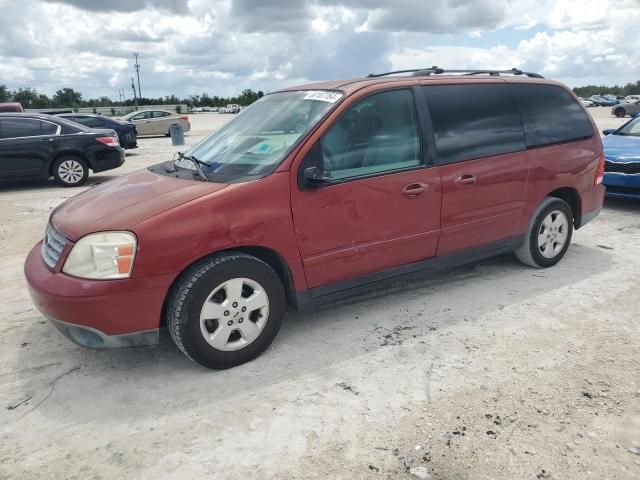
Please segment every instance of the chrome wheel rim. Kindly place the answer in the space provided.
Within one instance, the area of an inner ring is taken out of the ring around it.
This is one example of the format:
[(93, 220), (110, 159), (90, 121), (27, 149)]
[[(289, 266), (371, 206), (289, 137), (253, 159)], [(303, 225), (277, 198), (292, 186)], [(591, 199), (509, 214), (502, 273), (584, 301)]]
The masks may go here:
[(83, 177), (84, 173), (84, 168), (78, 161), (74, 160), (64, 160), (58, 168), (58, 175), (64, 182), (69, 183), (76, 183), (80, 181)]
[(242, 349), (257, 339), (263, 330), (268, 320), (269, 310), (269, 300), (265, 289), (256, 281), (245, 278), (233, 278), (219, 285), (208, 295), (202, 307), (200, 315), (200, 325), (202, 334), (207, 343), (217, 350), (224, 351), (232, 351)]
[(538, 248), (542, 256), (549, 259), (553, 258), (559, 254), (563, 249), (567, 241), (569, 224), (566, 214), (559, 210), (552, 210), (544, 219), (540, 227), (538, 234)]

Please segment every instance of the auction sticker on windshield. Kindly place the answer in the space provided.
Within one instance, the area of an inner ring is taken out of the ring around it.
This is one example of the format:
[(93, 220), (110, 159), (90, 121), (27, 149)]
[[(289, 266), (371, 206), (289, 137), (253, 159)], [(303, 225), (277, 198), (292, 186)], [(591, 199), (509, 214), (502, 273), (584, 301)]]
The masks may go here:
[(316, 91), (310, 91), (304, 96), (304, 100), (311, 100), (322, 101), (330, 103), (334, 103), (343, 97), (341, 93), (329, 91), (318, 90)]

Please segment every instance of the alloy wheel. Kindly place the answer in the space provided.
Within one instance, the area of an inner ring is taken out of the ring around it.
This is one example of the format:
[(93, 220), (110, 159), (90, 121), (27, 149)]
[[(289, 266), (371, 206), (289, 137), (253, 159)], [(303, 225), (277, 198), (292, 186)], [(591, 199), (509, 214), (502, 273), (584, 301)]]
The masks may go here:
[(58, 174), (61, 179), (66, 183), (70, 184), (74, 184), (78, 182), (83, 178), (84, 174), (84, 168), (78, 161), (70, 159), (62, 162), (58, 168)]
[(551, 259), (555, 257), (561, 252), (566, 244), (569, 226), (567, 217), (561, 210), (553, 210), (545, 217), (541, 224), (538, 234), (538, 248), (543, 257)]
[(268, 320), (269, 312), (269, 300), (265, 289), (256, 281), (245, 278), (233, 278), (219, 285), (209, 294), (202, 307), (200, 315), (200, 326), (203, 337), (215, 349), (223, 351), (232, 351), (242, 349), (254, 341), (262, 332)]

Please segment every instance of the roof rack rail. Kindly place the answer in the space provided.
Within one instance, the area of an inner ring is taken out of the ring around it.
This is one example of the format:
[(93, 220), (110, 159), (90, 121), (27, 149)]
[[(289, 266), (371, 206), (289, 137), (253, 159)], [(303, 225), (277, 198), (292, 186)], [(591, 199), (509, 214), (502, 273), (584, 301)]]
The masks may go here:
[(482, 75), (499, 76), (503, 74), (516, 75), (525, 75), (532, 78), (544, 78), (543, 76), (537, 73), (527, 72), (514, 68), (507, 70), (499, 70), (479, 69), (475, 70), (469, 69), (460, 69), (448, 70), (435, 66), (429, 68), (413, 69), (401, 70), (375, 74), (369, 74), (366, 78), (372, 78), (398, 74), (409, 73), (413, 76), (428, 76), (434, 74), (451, 74), (474, 75)]

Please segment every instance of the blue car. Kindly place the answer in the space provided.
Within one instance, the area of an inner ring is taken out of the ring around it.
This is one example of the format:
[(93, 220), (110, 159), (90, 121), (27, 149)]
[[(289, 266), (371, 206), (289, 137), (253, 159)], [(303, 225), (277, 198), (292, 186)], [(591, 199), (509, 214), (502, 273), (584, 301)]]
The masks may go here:
[(604, 130), (603, 142), (605, 157), (605, 173), (603, 183), (606, 187), (606, 195), (610, 197), (629, 198), (640, 199), (640, 113), (617, 129)]
[(125, 149), (137, 148), (137, 131), (136, 126), (132, 123), (121, 122), (102, 115), (78, 113), (66, 113), (56, 115), (91, 128), (105, 129), (109, 129), (113, 130), (117, 133), (120, 145)]

